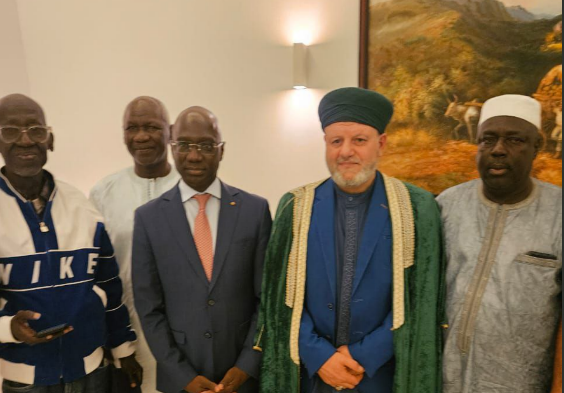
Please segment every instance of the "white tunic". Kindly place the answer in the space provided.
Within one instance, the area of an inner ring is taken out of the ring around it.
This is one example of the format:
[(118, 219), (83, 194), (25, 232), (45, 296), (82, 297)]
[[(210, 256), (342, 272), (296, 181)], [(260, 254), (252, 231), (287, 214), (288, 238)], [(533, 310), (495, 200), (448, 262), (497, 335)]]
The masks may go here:
[(151, 353), (142, 331), (139, 318), (135, 310), (131, 275), (132, 267), (132, 246), (134, 222), (134, 213), (136, 209), (161, 195), (176, 186), (180, 179), (178, 173), (173, 169), (167, 177), (155, 179), (144, 179), (137, 176), (133, 168), (128, 168), (106, 178), (97, 184), (91, 191), (90, 199), (102, 214), (105, 219), (107, 229), (115, 250), (116, 257), (120, 267), (120, 274), (124, 287), (124, 302), (129, 308), (133, 326), (138, 336), (137, 358), (144, 370), (144, 379), (142, 389), (143, 393), (156, 393), (156, 362)]
[(516, 205), (498, 205), (484, 198), (482, 180), (476, 180), (447, 191), (439, 197), (445, 230), (448, 261), (447, 284), (448, 289), (447, 306), (450, 328), (447, 332), (444, 362), (444, 393), (542, 393), (550, 391), (555, 351), (555, 340), (562, 312), (562, 189), (536, 180), (535, 189), (528, 199)]

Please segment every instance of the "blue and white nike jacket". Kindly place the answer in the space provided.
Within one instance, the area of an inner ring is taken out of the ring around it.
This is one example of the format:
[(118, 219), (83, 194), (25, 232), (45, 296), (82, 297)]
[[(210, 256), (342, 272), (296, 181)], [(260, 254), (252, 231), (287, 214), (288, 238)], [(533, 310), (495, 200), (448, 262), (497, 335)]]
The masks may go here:
[[(100, 215), (81, 192), (63, 182), (55, 182), (55, 187), (41, 220), (33, 206), (18, 194), (5, 177), (0, 173), (0, 309), (0, 368), (0, 373), (5, 379), (24, 384), (47, 386), (78, 380), (94, 371), (101, 365), (104, 355), (103, 346), (112, 348), (116, 360), (134, 354), (135, 333), (131, 330), (128, 311), (122, 302), (122, 284), (111, 244)], [(74, 326), (74, 331), (50, 343), (33, 346), (17, 342), (11, 332), (11, 321), (16, 312), (28, 310), (42, 314), (39, 321), (29, 321), (32, 329), (39, 331), (63, 324)]]

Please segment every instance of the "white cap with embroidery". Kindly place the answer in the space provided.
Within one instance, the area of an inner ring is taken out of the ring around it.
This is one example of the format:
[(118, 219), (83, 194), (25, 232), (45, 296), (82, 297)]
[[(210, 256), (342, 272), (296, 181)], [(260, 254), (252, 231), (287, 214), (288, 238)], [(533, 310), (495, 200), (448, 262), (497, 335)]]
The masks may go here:
[(533, 98), (527, 96), (517, 95), (505, 95), (488, 100), (484, 105), (481, 114), (480, 125), (491, 119), (496, 117), (507, 116), (519, 118), (524, 120), (534, 125), (540, 130), (542, 127), (542, 106), (540, 102)]

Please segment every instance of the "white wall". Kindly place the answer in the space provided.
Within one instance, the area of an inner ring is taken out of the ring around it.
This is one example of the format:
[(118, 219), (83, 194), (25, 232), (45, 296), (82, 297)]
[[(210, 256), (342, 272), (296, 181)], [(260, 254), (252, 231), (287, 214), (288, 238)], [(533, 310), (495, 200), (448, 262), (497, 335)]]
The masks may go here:
[(19, 17), (16, 0), (2, 0), (0, 3), (0, 97), (17, 92), (29, 94), (29, 86), (27, 73), (26, 69), (25, 54), (21, 36)]
[[(181, 110), (193, 105), (204, 105), (218, 115), (229, 148), (219, 176), (228, 183), (266, 197), (275, 205), (283, 193), (295, 187), (327, 176), (324, 161), (322, 135), (317, 117), (317, 105), (323, 94), (333, 88), (357, 85), (358, 69), (359, 2), (354, 0), (159, 0), (18, 0), (32, 96), (43, 105), (56, 134), (56, 152), (51, 155), (49, 167), (58, 177), (76, 185), (86, 192), (101, 178), (132, 163), (121, 141), (121, 119), (124, 108), (131, 99), (140, 95), (152, 95), (164, 101), (174, 118)], [(292, 45), (295, 35), (310, 36), (310, 79), (312, 90), (292, 91)]]
[[(30, 89), (27, 71), (25, 53), (22, 37), (18, 9), (16, 0), (0, 0), (0, 97), (10, 94), (17, 93), (30, 94)], [(0, 166), (3, 166), (3, 160), (0, 155)]]

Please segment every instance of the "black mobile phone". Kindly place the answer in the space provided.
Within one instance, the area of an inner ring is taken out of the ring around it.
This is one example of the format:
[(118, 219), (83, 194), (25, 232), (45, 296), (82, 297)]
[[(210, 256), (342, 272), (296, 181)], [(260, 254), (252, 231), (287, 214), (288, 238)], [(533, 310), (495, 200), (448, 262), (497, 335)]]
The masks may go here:
[(62, 324), (39, 332), (38, 332), (36, 337), (41, 339), (45, 338), (49, 336), (54, 336), (59, 334), (65, 331), (70, 325), (66, 324)]

